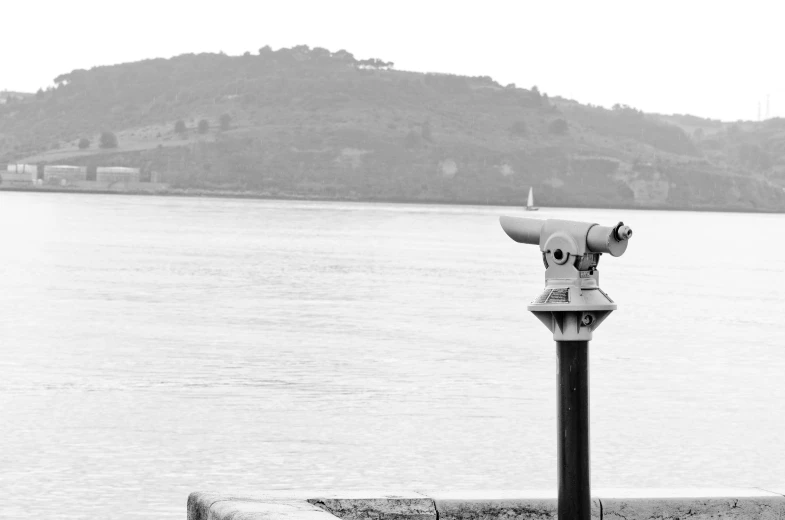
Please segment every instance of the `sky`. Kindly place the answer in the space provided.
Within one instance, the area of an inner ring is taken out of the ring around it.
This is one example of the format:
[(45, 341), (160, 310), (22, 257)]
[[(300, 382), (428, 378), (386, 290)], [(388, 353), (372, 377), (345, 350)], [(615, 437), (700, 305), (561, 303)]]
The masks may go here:
[(622, 1), (434, 0), (288, 0), (266, 1), (139, 0), (123, 2), (84, 0), (5, 0), (0, 11), (0, 90), (33, 91), (51, 84), (54, 77), (71, 70), (185, 53), (220, 52), (236, 55), (268, 45), (275, 49), (302, 44), (334, 50), (345, 49), (359, 59), (372, 57), (394, 62), (397, 69), (491, 77), (500, 83), (529, 88), (535, 84), (544, 93), (608, 107), (619, 102), (649, 112), (690, 114), (729, 121), (762, 119), (769, 117), (785, 117), (785, 62), (783, 58), (785, 2), (752, 0), (727, 2), (695, 0)]

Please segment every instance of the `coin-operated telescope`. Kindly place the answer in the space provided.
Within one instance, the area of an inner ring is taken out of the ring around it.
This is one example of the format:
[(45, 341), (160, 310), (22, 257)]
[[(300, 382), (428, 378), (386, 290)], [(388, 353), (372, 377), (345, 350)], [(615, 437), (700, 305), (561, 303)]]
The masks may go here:
[(597, 266), (603, 252), (618, 258), (625, 252), (633, 231), (621, 222), (611, 228), (599, 224), (561, 220), (544, 220), (501, 216), (500, 223), (507, 235), (517, 242), (539, 246), (545, 267), (545, 289), (526, 307), (552, 331), (557, 346), (558, 368), (558, 519), (563, 520), (589, 520), (591, 500), (590, 492), (588, 374), (588, 343), (592, 338), (592, 333), (617, 306), (614, 302), (599, 286), (599, 274)]

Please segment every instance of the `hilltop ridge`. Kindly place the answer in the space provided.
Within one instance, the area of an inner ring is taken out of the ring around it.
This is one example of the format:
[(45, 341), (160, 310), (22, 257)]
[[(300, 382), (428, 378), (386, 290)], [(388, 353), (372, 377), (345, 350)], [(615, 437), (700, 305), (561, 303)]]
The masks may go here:
[[(532, 185), (539, 205), (785, 211), (785, 120), (728, 123), (691, 116), (647, 114), (620, 104), (609, 110), (541, 93), (538, 89), (499, 84), (491, 78), (402, 71), (382, 59), (358, 59), (348, 52), (302, 46), (274, 51), (268, 47), (240, 56), (193, 54), (73, 71), (56, 77), (54, 87), (0, 106), (0, 162), (42, 162), (81, 165), (110, 164), (154, 171), (174, 189), (250, 193), (287, 197), (515, 204), (523, 204)], [(119, 146), (99, 148), (101, 132), (113, 132)]]

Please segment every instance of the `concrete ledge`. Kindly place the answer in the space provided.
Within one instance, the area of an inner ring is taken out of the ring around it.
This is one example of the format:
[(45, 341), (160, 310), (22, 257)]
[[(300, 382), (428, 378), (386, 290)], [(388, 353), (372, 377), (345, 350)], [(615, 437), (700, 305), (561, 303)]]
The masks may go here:
[[(433, 500), (440, 520), (524, 520), (557, 519), (557, 501), (555, 492), (544, 490), (528, 490), (524, 491), (506, 490), (494, 491), (436, 491), (427, 493)], [(592, 499), (591, 516), (593, 520), (600, 520), (602, 516), (599, 499)]]
[(636, 518), (641, 520), (658, 519), (734, 519), (779, 520), (785, 517), (785, 496), (762, 489), (752, 488), (730, 489), (693, 489), (671, 490), (652, 489), (648, 490), (605, 490), (601, 501), (603, 508), (602, 519), (620, 520)]
[[(192, 493), (188, 499), (188, 520), (493, 520), (557, 520), (557, 502), (554, 491), (469, 491), (433, 492), (303, 492), (275, 493), (248, 498), (206, 493)], [(726, 519), (785, 520), (785, 496), (763, 489), (749, 488), (730, 489), (621, 489), (595, 490), (591, 513), (592, 519), (630, 520)]]
[(350, 491), (342, 493), (330, 492), (283, 492), (264, 495), (251, 498), (243, 498), (211, 493), (192, 493), (188, 498), (188, 520), (338, 520), (366, 520), (373, 519), (396, 520), (437, 520), (437, 515), (433, 500), (421, 494), (412, 492), (395, 493)]

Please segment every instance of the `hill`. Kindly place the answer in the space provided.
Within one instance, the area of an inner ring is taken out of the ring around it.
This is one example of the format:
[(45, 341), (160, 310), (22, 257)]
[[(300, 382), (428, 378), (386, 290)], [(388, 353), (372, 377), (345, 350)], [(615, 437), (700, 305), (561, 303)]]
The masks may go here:
[[(619, 104), (610, 110), (543, 94), (537, 90), (501, 85), (489, 78), (407, 72), (379, 59), (359, 60), (347, 52), (302, 46), (274, 51), (265, 46), (255, 55), (194, 54), (75, 71), (56, 77), (54, 87), (0, 106), (0, 162), (43, 162), (81, 165), (110, 164), (155, 171), (175, 189), (229, 191), (286, 197), (522, 204), (531, 185), (539, 205), (559, 206), (640, 207), (766, 211), (785, 211), (785, 119), (754, 123), (727, 123), (689, 116), (648, 114)], [(118, 148), (97, 148), (100, 132), (116, 133)]]

